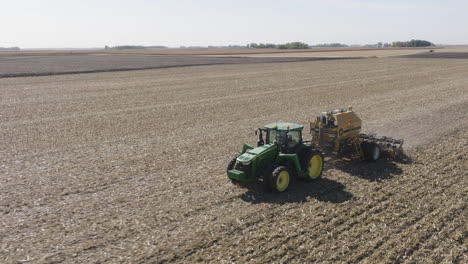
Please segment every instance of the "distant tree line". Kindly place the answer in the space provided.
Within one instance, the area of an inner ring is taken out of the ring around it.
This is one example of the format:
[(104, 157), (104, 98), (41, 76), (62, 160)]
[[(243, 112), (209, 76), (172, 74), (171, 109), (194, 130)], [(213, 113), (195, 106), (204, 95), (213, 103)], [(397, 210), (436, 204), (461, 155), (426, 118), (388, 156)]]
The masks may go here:
[(299, 42), (290, 42), (292, 43), (281, 44), (276, 47), (279, 49), (308, 49), (309, 47), (309, 45), (305, 43)]
[(321, 44), (310, 46), (312, 48), (336, 48), (349, 47), (349, 46), (344, 44), (338, 43), (323, 43), (325, 44)]
[(375, 44), (367, 44), (359, 47), (370, 48), (387, 48), (392, 47), (392, 44), (390, 43), (384, 42), (386, 43), (380, 42), (379, 42)]
[(393, 42), (392, 45), (394, 47), (422, 47), (435, 46), (434, 44), (428, 41), (424, 40), (414, 40), (414, 39), (412, 40), (403, 42), (401, 41)]
[(301, 42), (291, 42), (289, 43), (282, 44), (262, 43), (252, 43), (247, 45), (248, 48), (268, 48), (287, 49), (308, 49), (309, 47), (309, 45), (305, 43)]
[(250, 48), (277, 48), (277, 44), (268, 43), (262, 44), (264, 43), (250, 43), (252, 44), (247, 44), (247, 47)]
[(0, 51), (20, 51), (20, 48), (18, 47), (0, 47)]
[[(326, 43), (315, 45), (309, 45), (305, 43), (301, 42), (292, 42), (283, 44), (263, 43), (252, 43), (245, 45), (210, 46), (180, 46), (180, 48), (190, 49), (211, 48), (246, 48), (263, 49), (267, 48), (276, 49), (298, 49), (321, 48), (339, 48), (354, 47), (377, 48), (402, 47), (421, 47), (434, 46), (434, 44), (428, 41), (424, 40), (413, 40), (407, 41), (399, 41), (391, 43), (387, 43), (379, 42), (375, 44), (358, 45), (354, 45), (350, 46), (344, 44), (338, 43)], [(111, 47), (105, 46), (105, 50), (133, 50), (156, 49), (161, 49), (168, 48), (165, 46), (151, 46), (129, 45), (121, 45), (119, 46)], [(16, 46), (11, 48), (0, 48), (0, 50), (20, 50)]]
[(248, 47), (244, 45), (228, 45), (226, 46), (206, 46), (209, 48), (221, 48), (236, 49), (244, 49)]

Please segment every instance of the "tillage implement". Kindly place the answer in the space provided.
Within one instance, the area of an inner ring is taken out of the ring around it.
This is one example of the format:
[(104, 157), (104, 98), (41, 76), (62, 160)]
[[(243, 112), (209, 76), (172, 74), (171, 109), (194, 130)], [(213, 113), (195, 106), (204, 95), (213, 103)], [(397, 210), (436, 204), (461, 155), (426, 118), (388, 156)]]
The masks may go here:
[(229, 162), (227, 168), (227, 175), (233, 183), (261, 181), (266, 190), (276, 192), (282, 192), (286, 190), (293, 178), (301, 179), (305, 181), (311, 181), (321, 178), (324, 164), (324, 155), (340, 158), (344, 157), (372, 161), (376, 161), (382, 157), (395, 158), (404, 155), (402, 147), (404, 141), (387, 137), (378, 137), (374, 135), (361, 133), (362, 120), (352, 111), (352, 107), (347, 108), (339, 108), (332, 111), (323, 112), (310, 123), (311, 141), (304, 141), (302, 133), (304, 127), (298, 124), (281, 122), (269, 124), (257, 130), (258, 140), (256, 147), (244, 143), (242, 151)]
[(350, 157), (370, 161), (376, 161), (382, 157), (395, 159), (405, 154), (402, 147), (404, 142), (402, 139), (395, 139), (387, 137), (381, 137), (371, 134), (365, 134), (361, 133), (362, 122), (352, 109), (352, 107), (346, 108), (339, 108), (332, 111), (323, 112), (318, 116), (310, 124), (312, 139), (313, 144), (318, 147), (328, 155), (338, 157)]

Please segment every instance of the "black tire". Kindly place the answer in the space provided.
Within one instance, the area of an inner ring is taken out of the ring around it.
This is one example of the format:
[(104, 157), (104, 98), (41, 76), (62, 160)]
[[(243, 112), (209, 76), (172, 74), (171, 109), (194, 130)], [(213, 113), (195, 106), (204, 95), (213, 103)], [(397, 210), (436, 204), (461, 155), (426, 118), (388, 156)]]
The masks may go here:
[(240, 184), (242, 183), (236, 180), (230, 179), (231, 183), (237, 186), (243, 186)]
[(236, 162), (237, 156), (233, 158), (228, 162), (227, 168), (226, 172), (227, 171), (234, 169), (234, 167)]
[(381, 150), (378, 144), (371, 142), (363, 142), (362, 145), (363, 154), (366, 161), (375, 162), (381, 158)]
[(301, 164), (301, 169), (306, 170), (304, 169), (309, 168), (309, 164), (314, 156), (319, 156), (315, 159), (319, 159), (317, 158), (320, 157), (320, 164), (318, 164), (319, 168), (315, 171), (315, 173), (314, 177), (310, 177), (309, 173), (306, 177), (300, 177), (300, 179), (305, 181), (308, 182), (317, 181), (315, 180), (321, 179), (323, 171), (324, 161), (324, 157), (323, 153), (317, 150), (310, 149), (300, 158)]
[[(228, 172), (230, 170), (234, 169), (235, 164), (236, 162), (237, 156), (233, 158), (228, 162), (227, 169), (226, 171)], [(240, 185), (240, 182), (236, 180), (232, 179), (228, 177), (230, 180), (232, 184), (236, 185)]]
[(271, 186), (272, 176), (272, 174), (274, 170), (276, 167), (271, 165), (265, 170), (262, 179), (262, 186), (264, 191), (269, 192), (273, 192), (273, 190)]
[(271, 174), (267, 175), (269, 186), (270, 184), (270, 189), (274, 192), (282, 192), (286, 191), (289, 186), (289, 184), (291, 181), (291, 174), (287, 167), (283, 166), (279, 166), (275, 168)]

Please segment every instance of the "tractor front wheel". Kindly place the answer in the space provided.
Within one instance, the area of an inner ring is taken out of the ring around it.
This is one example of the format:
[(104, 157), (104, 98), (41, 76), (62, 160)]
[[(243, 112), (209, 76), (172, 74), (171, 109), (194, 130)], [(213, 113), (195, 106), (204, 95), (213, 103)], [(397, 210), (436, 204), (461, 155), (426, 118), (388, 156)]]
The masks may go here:
[(277, 192), (282, 192), (286, 190), (288, 188), (290, 181), (291, 178), (289, 170), (284, 166), (279, 166), (268, 176), (271, 177), (268, 182), (270, 183), (271, 189), (272, 191)]
[[(237, 156), (233, 158), (228, 162), (227, 168), (227, 171), (234, 169), (237, 158)], [(230, 178), (231, 183), (235, 185), (240, 185), (240, 182), (236, 180)]]
[(227, 169), (227, 171), (234, 169), (235, 164), (237, 159), (237, 156), (233, 158), (228, 162)]

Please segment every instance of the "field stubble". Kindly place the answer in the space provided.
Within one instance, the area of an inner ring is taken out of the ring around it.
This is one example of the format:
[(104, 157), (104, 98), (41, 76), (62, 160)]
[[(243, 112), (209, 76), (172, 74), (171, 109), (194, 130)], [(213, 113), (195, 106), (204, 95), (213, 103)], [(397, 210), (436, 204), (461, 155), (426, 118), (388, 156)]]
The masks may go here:
[[(190, 263), (195, 261), (226, 262), (420, 262), (466, 262), (466, 193), (467, 109), (468, 60), (396, 59), (365, 59), (294, 63), (205, 66), (191, 68), (27, 78), (1, 79), (0, 167), (1, 257), (6, 263), (27, 262), (42, 263), (61, 262), (177, 262)], [(224, 174), (225, 162), (245, 143), (255, 142), (253, 129), (266, 123), (279, 120), (304, 123), (319, 111), (352, 104), (364, 121), (366, 131), (405, 139), (415, 161), (411, 164), (397, 164), (383, 161), (373, 164), (329, 161), (322, 181), (305, 185), (293, 184), (289, 192), (279, 195), (265, 194), (254, 189), (244, 189), (231, 185)]]

